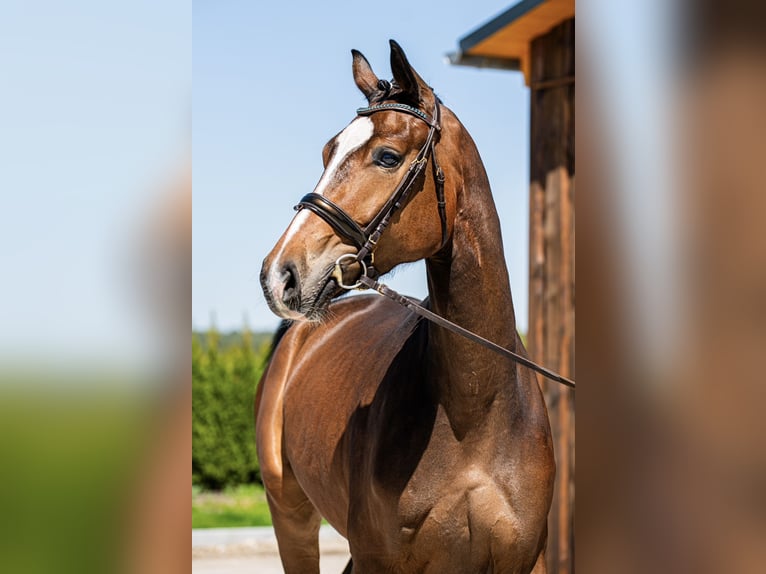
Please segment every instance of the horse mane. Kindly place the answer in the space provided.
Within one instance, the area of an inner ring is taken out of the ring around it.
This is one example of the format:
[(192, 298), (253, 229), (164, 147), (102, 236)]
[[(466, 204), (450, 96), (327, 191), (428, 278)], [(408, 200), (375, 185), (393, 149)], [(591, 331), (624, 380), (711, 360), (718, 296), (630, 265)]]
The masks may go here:
[(269, 350), (263, 362), (264, 368), (270, 362), (279, 343), (293, 323), (292, 320), (285, 319), (280, 322), (272, 338)]

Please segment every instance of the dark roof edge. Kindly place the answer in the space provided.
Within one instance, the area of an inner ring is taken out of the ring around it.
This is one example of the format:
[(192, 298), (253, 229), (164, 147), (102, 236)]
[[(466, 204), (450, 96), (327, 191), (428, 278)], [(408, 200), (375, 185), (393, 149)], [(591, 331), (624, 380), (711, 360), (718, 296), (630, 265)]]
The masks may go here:
[(459, 51), (446, 54), (447, 60), (449, 64), (482, 68), (496, 69), (514, 71), (520, 71), (521, 67), (521, 63), (519, 59), (513, 58), (504, 58), (488, 56), (470, 55)]
[(524, 0), (512, 6), (507, 10), (459, 40), (460, 51), (464, 53), (468, 51), (479, 43), (544, 2), (546, 0)]

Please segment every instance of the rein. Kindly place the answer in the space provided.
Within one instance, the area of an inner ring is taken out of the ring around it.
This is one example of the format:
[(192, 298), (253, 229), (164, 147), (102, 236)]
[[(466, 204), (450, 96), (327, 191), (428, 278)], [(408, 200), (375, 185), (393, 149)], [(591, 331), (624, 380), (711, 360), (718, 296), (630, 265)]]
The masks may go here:
[(462, 336), (533, 370), (554, 381), (574, 389), (576, 385), (574, 381), (541, 366), (525, 357), (507, 349), (464, 328), (436, 314), (410, 299), (402, 295), (385, 285), (363, 274), (358, 281), (366, 288), (372, 289), (396, 302), (424, 318), (452, 332)]
[[(405, 205), (413, 185), (431, 157), (437, 198), (437, 206), (441, 222), (442, 248), (447, 242), (446, 204), (444, 194), (444, 174), (437, 161), (435, 150), (436, 133), (440, 131), (440, 105), (436, 98), (433, 119), (417, 108), (400, 103), (385, 103), (357, 109), (357, 115), (365, 116), (381, 111), (396, 111), (413, 115), (426, 123), (430, 128), (425, 142), (410, 165), (407, 172), (388, 200), (374, 218), (363, 228), (348, 213), (335, 203), (317, 193), (307, 193), (296, 206), (294, 210), (308, 209), (319, 216), (332, 227), (337, 234), (359, 248), (357, 254), (345, 254), (337, 259), (332, 276), (342, 288), (349, 290), (356, 289), (372, 289), (396, 302), (420, 316), (456, 334), (460, 335), (537, 372), (549, 379), (574, 389), (575, 382), (468, 330), (438, 315), (376, 280), (378, 274), (374, 267), (374, 249), (395, 212)], [(362, 274), (354, 285), (344, 285), (341, 262), (350, 259), (362, 266)]]

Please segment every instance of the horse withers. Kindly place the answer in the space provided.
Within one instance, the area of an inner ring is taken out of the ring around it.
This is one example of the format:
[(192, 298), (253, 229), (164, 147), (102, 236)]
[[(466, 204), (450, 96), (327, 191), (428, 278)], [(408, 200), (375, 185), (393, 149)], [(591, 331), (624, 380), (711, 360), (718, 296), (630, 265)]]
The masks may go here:
[(318, 530), (322, 516), (348, 540), (352, 558), (347, 573), (545, 573), (546, 520), (551, 502), (555, 469), (547, 412), (534, 372), (469, 341), (422, 320), (405, 308), (374, 294), (331, 301), (364, 274), (383, 274), (403, 263), (426, 259), (430, 308), (440, 315), (518, 353), (526, 354), (518, 336), (498, 219), (485, 170), (471, 136), (410, 65), (402, 49), (391, 40), (392, 81), (379, 80), (362, 54), (353, 50), (353, 79), (370, 104), (323, 148), (324, 171), (314, 191), (301, 200), (297, 215), (264, 261), (261, 280), (268, 304), (277, 315), (294, 321), (277, 346), (259, 386), (255, 404), (257, 444), (261, 470), (285, 572), (303, 574), (319, 572)]

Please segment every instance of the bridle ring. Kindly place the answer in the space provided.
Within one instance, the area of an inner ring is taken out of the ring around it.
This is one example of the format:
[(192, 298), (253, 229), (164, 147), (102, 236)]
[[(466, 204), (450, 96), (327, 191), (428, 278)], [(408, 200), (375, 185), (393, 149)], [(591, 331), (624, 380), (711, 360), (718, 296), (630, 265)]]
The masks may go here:
[(341, 287), (348, 290), (358, 289), (363, 285), (361, 281), (357, 281), (354, 285), (347, 285), (343, 283), (343, 270), (339, 264), (345, 259), (350, 258), (362, 265), (362, 276), (367, 275), (367, 267), (363, 260), (357, 260), (357, 255), (355, 254), (347, 253), (342, 255), (336, 260), (333, 272), (333, 276)]

